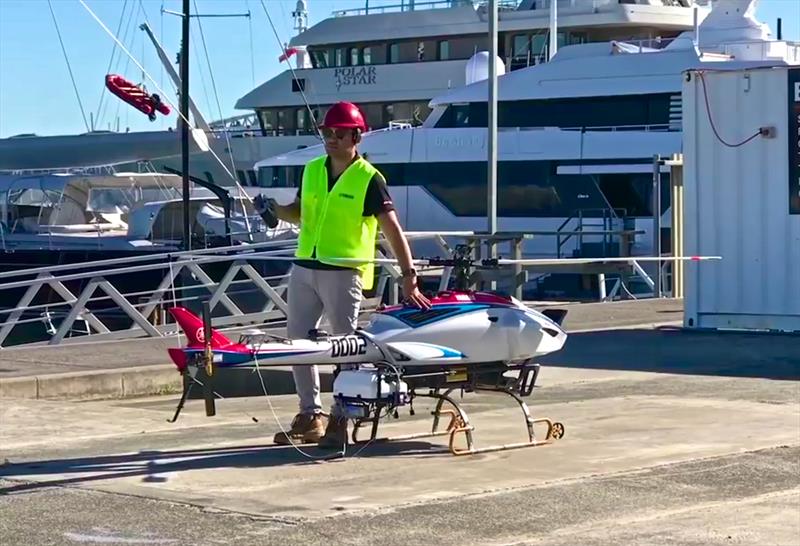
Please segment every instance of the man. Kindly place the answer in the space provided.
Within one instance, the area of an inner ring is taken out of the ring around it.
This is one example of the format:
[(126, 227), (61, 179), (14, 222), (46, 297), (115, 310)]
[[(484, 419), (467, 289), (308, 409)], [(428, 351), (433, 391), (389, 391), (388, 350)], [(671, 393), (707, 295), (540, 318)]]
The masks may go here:
[[(357, 146), (367, 126), (360, 110), (353, 103), (339, 102), (327, 111), (321, 129), (327, 154), (311, 160), (305, 167), (300, 188), (293, 204), (282, 206), (269, 199), (257, 198), (255, 203), (266, 220), (269, 215), (300, 225), (296, 262), (289, 277), (287, 335), (291, 338), (304, 338), (317, 327), (323, 312), (331, 326), (330, 334), (346, 334), (355, 331), (363, 289), (370, 289), (373, 283), (375, 248), (378, 227), (384, 233), (399, 263), (402, 273), (402, 289), (407, 302), (427, 309), (431, 303), (419, 290), (409, 246), (398, 220), (384, 178), (378, 170), (358, 154)], [(321, 404), (319, 374), (316, 366), (294, 366), (293, 373), (296, 389), (300, 399), (300, 412), (294, 419), (289, 431), (276, 434), (274, 441), (279, 444), (317, 442), (321, 448), (340, 448), (346, 445), (346, 420), (335, 405), (326, 426)]]

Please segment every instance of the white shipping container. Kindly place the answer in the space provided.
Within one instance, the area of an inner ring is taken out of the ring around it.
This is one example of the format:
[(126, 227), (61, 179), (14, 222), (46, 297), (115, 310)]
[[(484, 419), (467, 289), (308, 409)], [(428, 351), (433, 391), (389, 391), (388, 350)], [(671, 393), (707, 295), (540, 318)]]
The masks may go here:
[[(686, 263), (685, 324), (689, 328), (731, 328), (800, 332), (800, 66), (728, 71), (690, 71), (685, 74), (683, 89), (685, 255), (720, 255), (722, 261)], [(767, 128), (768, 134), (756, 136), (760, 128)]]

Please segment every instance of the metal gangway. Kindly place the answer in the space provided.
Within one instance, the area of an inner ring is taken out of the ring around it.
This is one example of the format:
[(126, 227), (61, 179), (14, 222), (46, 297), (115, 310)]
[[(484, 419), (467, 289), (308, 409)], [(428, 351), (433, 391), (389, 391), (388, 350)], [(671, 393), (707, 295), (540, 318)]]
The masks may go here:
[[(168, 312), (170, 307), (181, 306), (200, 312), (203, 302), (208, 302), (216, 328), (229, 329), (259, 325), (283, 326), (286, 321), (288, 276), (297, 243), (296, 238), (245, 245), (238, 245), (182, 252), (165, 253), (37, 268), (3, 273), (0, 279), (0, 349), (20, 345), (56, 345), (67, 343), (151, 337), (161, 338), (179, 335), (179, 329)], [(624, 269), (641, 278), (653, 289), (653, 281), (632, 256), (630, 263), (577, 265), (563, 264), (531, 267), (518, 265), (498, 270), (477, 270), (471, 283), (474, 288), (493, 288), (499, 283), (509, 293), (522, 300), (523, 286), (529, 280), (528, 271), (590, 274), (602, 279), (599, 301), (608, 301), (618, 296), (618, 286), (606, 293), (604, 273), (618, 273)], [(427, 244), (428, 256), (450, 257), (456, 244), (471, 246), (475, 258), (488, 257), (488, 244), (508, 244), (508, 257), (521, 258), (523, 241), (537, 235), (553, 235), (549, 232), (484, 234), (471, 232), (406, 232), (411, 245), (417, 242)], [(398, 303), (400, 270), (392, 263), (378, 263), (376, 288), (365, 293), (361, 313), (368, 313), (383, 303)], [(426, 267), (419, 272), (429, 289), (434, 283), (440, 292), (448, 288), (452, 272), (450, 267)], [(388, 242), (380, 238), (377, 250), (378, 258), (392, 258)], [(144, 289), (139, 277), (149, 276)], [(139, 285), (131, 288), (131, 278)]]
[[(28, 269), (4, 273), (0, 277), (0, 349), (19, 344), (54, 345), (78, 341), (98, 341), (145, 337), (165, 337), (177, 335), (179, 330), (167, 311), (170, 307), (181, 306), (198, 310), (206, 300), (213, 314), (215, 327), (224, 328), (270, 323), (280, 326), (285, 322), (287, 310), (286, 296), (289, 269), (297, 246), (297, 239), (286, 239), (246, 245), (229, 246), (182, 252), (165, 253)], [(399, 267), (383, 263), (377, 267), (378, 277), (375, 289), (366, 293), (362, 307), (363, 313), (372, 310), (385, 298), (390, 304), (398, 301)], [(409, 240), (430, 239), (443, 257), (452, 252), (444, 236), (465, 234), (470, 232), (438, 233), (410, 233), (406, 234)], [(150, 281), (146, 289), (130, 289), (131, 280), (148, 274)], [(378, 246), (378, 258), (391, 257), (387, 241), (380, 239)], [(432, 273), (440, 276), (440, 288), (444, 289), (449, 281), (449, 272), (440, 268)]]

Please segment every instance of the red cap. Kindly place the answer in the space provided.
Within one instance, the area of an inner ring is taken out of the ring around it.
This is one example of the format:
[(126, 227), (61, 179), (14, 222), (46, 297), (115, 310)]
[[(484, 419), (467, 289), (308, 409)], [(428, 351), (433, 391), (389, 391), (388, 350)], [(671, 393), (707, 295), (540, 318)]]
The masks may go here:
[(368, 130), (366, 122), (359, 108), (353, 103), (343, 101), (333, 104), (326, 113), (321, 127), (334, 128), (357, 128), (364, 132)]

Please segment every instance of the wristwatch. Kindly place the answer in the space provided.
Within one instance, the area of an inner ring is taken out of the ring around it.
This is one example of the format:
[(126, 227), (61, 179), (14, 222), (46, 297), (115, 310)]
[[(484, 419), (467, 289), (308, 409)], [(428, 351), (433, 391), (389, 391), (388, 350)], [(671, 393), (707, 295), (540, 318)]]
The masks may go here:
[(408, 269), (406, 269), (401, 271), (402, 275), (403, 278), (415, 277), (417, 274), (416, 269), (412, 268)]

